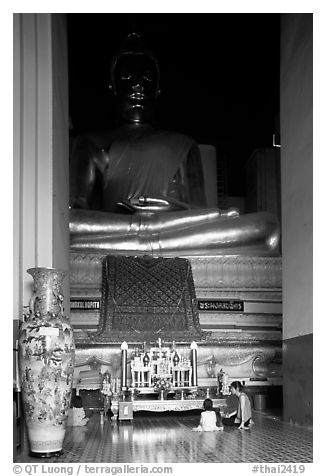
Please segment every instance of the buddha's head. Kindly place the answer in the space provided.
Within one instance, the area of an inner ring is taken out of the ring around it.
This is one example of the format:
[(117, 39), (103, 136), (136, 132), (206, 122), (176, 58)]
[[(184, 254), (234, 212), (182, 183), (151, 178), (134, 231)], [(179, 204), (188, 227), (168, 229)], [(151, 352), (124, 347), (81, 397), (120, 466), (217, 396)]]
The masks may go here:
[(117, 101), (119, 119), (126, 122), (133, 123), (147, 123), (152, 121), (156, 99), (159, 93), (159, 68), (157, 60), (153, 53), (144, 46), (139, 35), (135, 33), (131, 33), (127, 38), (125, 42), (115, 55), (111, 63), (111, 75), (112, 89)]

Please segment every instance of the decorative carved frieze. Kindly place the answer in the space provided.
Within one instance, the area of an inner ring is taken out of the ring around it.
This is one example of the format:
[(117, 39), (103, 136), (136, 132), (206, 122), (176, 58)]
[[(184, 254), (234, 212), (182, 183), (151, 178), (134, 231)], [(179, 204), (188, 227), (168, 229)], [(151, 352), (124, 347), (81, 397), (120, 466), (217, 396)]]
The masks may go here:
[(230, 289), (234, 288), (238, 290), (250, 288), (257, 289), (263, 288), (272, 289), (282, 288), (282, 259), (279, 257), (260, 257), (222, 256), (215, 256), (213, 257), (189, 257), (192, 267), (196, 288)]
[[(218, 256), (196, 257), (190, 256), (186, 257), (191, 263), (196, 290), (199, 289), (233, 289), (237, 290), (246, 289), (265, 289), (276, 290), (282, 288), (282, 257), (222, 256)], [(72, 288), (76, 287), (90, 286), (93, 288), (101, 288), (102, 280), (102, 262), (106, 255), (102, 253), (88, 253), (70, 252), (70, 283)]]
[(217, 326), (229, 326), (248, 327), (246, 326), (255, 327), (265, 327), (282, 328), (282, 316), (278, 314), (249, 314), (241, 313), (237, 314), (223, 313), (201, 313), (200, 311), (199, 315), (201, 327), (204, 328), (206, 327), (213, 328)]
[[(202, 329), (214, 329), (218, 326), (232, 327), (236, 326), (240, 328), (252, 327), (261, 328), (265, 328), (269, 327), (282, 329), (282, 316), (278, 314), (277, 315), (269, 314), (249, 314), (241, 313), (237, 314), (219, 313), (214, 313), (208, 314), (199, 312), (199, 321)], [(91, 326), (90, 328), (98, 326), (100, 317), (99, 312), (71, 312), (70, 322), (75, 328)]]
[(282, 338), (281, 330), (279, 331), (272, 331), (268, 330), (262, 331), (248, 331), (240, 329), (236, 330), (224, 329), (226, 330), (211, 330), (209, 335), (208, 341), (217, 345), (225, 344), (229, 343), (235, 345), (235, 346), (242, 343), (253, 343), (251, 344), (266, 342), (264, 341), (280, 342)]
[(84, 285), (90, 286), (93, 288), (101, 288), (102, 284), (102, 261), (106, 255), (102, 253), (86, 253), (70, 252), (70, 287), (81, 287)]
[(197, 299), (238, 299), (244, 301), (251, 301), (274, 302), (282, 302), (282, 290), (254, 289), (249, 288), (245, 290), (230, 289), (202, 288), (196, 288), (196, 293)]

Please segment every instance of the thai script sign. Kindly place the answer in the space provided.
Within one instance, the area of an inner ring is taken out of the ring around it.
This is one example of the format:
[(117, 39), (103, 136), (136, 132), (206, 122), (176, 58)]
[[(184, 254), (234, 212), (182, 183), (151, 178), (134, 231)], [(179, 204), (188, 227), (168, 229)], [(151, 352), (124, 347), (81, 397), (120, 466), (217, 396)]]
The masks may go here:
[(98, 299), (73, 299), (71, 300), (70, 301), (70, 310), (73, 311), (77, 311), (84, 310), (82, 311), (93, 310), (100, 310), (100, 300)]
[(236, 312), (244, 312), (244, 305), (243, 301), (237, 300), (198, 300), (198, 307), (199, 311), (205, 311)]

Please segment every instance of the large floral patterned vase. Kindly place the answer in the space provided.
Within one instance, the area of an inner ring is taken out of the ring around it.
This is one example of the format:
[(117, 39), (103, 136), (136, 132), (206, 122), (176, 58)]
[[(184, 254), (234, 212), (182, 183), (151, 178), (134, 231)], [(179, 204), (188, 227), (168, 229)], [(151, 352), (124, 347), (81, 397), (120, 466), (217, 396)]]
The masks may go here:
[(74, 365), (74, 343), (73, 332), (68, 320), (63, 311), (63, 304), (62, 283), (65, 272), (50, 268), (33, 268), (26, 271), (34, 278), (34, 291), (30, 304), (30, 317), (21, 325), (19, 337), (19, 372), (21, 384), (25, 419), (30, 449), (30, 455), (36, 457), (46, 457), (57, 456), (63, 453), (62, 447), (65, 434), (72, 388)]

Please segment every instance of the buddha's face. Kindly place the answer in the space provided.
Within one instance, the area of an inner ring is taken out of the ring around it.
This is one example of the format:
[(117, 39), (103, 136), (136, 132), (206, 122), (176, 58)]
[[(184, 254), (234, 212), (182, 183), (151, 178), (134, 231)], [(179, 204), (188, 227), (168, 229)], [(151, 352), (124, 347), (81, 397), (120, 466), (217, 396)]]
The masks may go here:
[(120, 56), (117, 60), (113, 74), (113, 90), (118, 102), (118, 114), (122, 120), (132, 123), (144, 123), (152, 121), (155, 103), (158, 93), (158, 72), (154, 60), (145, 54), (131, 54), (127, 53)]

